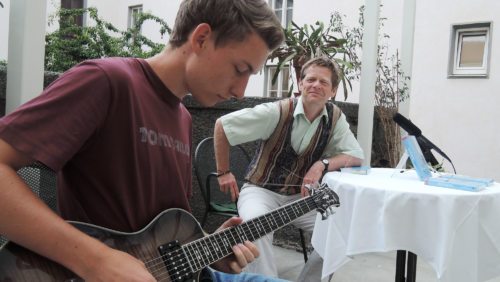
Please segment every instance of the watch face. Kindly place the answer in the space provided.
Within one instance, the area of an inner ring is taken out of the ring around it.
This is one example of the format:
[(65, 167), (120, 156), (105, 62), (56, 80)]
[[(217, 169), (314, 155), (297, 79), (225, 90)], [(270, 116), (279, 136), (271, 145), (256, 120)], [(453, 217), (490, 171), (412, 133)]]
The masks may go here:
[(328, 159), (323, 159), (322, 162), (323, 163), (325, 167), (325, 171), (328, 170), (329, 163)]

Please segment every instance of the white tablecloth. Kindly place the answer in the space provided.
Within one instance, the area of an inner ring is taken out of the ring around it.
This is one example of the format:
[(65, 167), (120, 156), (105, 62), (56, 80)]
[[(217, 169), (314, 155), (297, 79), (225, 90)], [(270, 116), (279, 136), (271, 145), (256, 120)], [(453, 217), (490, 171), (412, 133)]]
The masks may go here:
[(323, 180), (339, 195), (341, 205), (334, 214), (324, 221), (318, 216), (312, 238), (312, 244), (317, 252), (324, 258), (323, 277), (328, 276), (350, 260), (349, 256), (370, 252), (384, 252), (396, 250), (406, 250), (415, 253), (419, 259), (423, 259), (433, 267), (440, 281), (467, 282), (484, 281), (500, 275), (500, 184), (496, 183), (480, 192), (471, 192), (424, 185), (413, 171), (400, 172), (400, 170), (372, 168), (370, 174), (362, 175), (334, 172), (326, 174)]

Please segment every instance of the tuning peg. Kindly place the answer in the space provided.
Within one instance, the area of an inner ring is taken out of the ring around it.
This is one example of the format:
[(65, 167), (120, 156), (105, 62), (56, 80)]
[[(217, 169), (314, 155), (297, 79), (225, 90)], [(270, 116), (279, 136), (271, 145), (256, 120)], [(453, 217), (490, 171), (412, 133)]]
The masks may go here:
[(329, 213), (328, 209), (326, 210), (325, 211), (321, 213), (322, 219), (322, 220), (326, 220), (328, 217), (329, 215), (330, 217), (330, 211)]

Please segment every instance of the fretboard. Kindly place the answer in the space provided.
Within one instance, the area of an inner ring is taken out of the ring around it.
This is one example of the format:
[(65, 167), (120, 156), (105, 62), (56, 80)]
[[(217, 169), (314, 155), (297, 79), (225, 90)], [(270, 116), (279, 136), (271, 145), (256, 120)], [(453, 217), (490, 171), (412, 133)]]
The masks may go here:
[(191, 242), (182, 246), (182, 249), (194, 273), (232, 253), (232, 246), (247, 241), (254, 241), (271, 232), (279, 229), (301, 216), (316, 208), (314, 200), (310, 196), (290, 203), (269, 213), (247, 221), (237, 226), (232, 227)]

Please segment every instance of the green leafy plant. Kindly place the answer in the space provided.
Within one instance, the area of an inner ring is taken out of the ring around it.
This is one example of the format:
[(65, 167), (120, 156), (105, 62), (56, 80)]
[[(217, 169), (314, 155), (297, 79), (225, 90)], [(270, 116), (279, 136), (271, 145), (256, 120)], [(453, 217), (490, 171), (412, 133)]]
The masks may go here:
[[(99, 17), (97, 9), (92, 7), (84, 9), (62, 9), (58, 10), (51, 20), (59, 20), (60, 29), (46, 35), (45, 62), (45, 70), (61, 72), (70, 68), (80, 62), (89, 59), (108, 57), (137, 57), (144, 58), (152, 56), (158, 53), (164, 48), (164, 44), (156, 43), (147, 38), (140, 33), (141, 27), (145, 21), (150, 20), (157, 22), (160, 26), (160, 34), (170, 33), (171, 29), (163, 20), (153, 15), (147, 13), (139, 14), (134, 26), (124, 31), (118, 29), (110, 23), (103, 20)], [(84, 14), (88, 12), (89, 18), (96, 24), (87, 26), (80, 26), (76, 24), (76, 18)]]
[[(269, 59), (277, 59), (277, 69), (272, 80), (273, 85), (277, 79), (279, 74), (284, 67), (292, 67), (296, 75), (295, 80), (297, 84), (300, 79), (300, 71), (304, 63), (315, 56), (324, 55), (333, 58), (339, 54), (345, 53), (344, 45), (347, 42), (346, 39), (336, 37), (333, 32), (334, 28), (331, 24), (325, 27), (323, 22), (317, 21), (314, 25), (306, 24), (301, 27), (293, 22), (284, 30), (285, 36), (285, 44), (276, 49), (270, 56)], [(343, 70), (351, 66), (348, 62), (335, 58)], [(346, 99), (348, 94), (346, 85), (351, 83), (342, 76), (342, 82), (344, 86), (344, 98)], [(293, 78), (292, 84), (288, 94), (290, 96), (293, 90)]]

